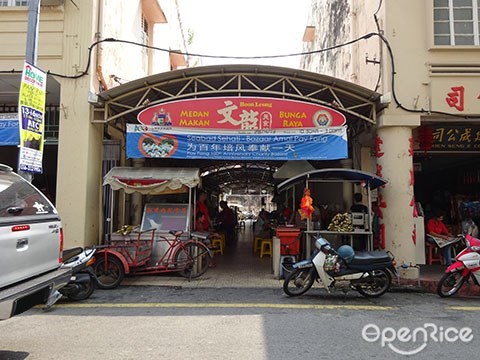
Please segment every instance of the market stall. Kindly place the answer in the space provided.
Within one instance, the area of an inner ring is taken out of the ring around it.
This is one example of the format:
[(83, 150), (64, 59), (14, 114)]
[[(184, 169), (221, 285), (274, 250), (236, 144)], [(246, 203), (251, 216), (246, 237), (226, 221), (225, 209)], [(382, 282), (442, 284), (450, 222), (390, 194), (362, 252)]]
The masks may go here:
[(313, 229), (312, 222), (308, 218), (304, 232), (305, 236), (304, 253), (307, 255), (311, 253), (311, 236), (317, 234), (334, 236), (339, 235), (348, 236), (352, 245), (355, 236), (362, 236), (367, 239), (367, 250), (373, 250), (372, 211), (371, 207), (372, 201), (372, 190), (386, 184), (386, 180), (367, 172), (352, 169), (334, 168), (325, 169), (315, 170), (303, 173), (285, 181), (278, 185), (278, 189), (279, 193), (292, 188), (299, 184), (303, 184), (304, 188), (309, 189), (313, 183), (350, 183), (359, 185), (366, 193), (367, 207), (368, 211), (364, 214), (356, 213), (350, 213), (350, 219), (351, 223), (349, 227), (341, 228), (330, 227), (330, 229)]
[[(171, 230), (182, 230), (190, 234), (192, 225), (192, 209), (195, 199), (195, 189), (200, 182), (199, 169), (193, 168), (154, 168), (114, 167), (105, 175), (103, 185), (109, 187), (111, 192), (123, 190), (127, 194), (137, 193), (144, 196), (153, 195), (182, 194), (188, 193), (188, 202), (184, 203), (148, 203), (142, 200), (140, 205), (143, 207), (142, 222), (139, 228), (144, 231), (155, 228), (158, 233), (167, 233)], [(111, 194), (110, 199), (111, 203), (109, 207), (110, 211), (109, 218), (113, 219), (115, 206), (114, 201), (115, 197)], [(110, 227), (108, 231), (112, 236), (116, 232), (114, 221), (109, 221)]]

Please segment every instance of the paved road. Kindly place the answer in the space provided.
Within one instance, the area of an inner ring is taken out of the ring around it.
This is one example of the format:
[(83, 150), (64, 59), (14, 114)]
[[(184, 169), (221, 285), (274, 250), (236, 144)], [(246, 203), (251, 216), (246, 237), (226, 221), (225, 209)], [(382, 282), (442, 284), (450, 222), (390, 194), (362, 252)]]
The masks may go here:
[[(352, 292), (345, 296), (341, 293), (326, 295), (321, 289), (313, 289), (302, 297), (288, 298), (278, 289), (217, 289), (146, 286), (124, 286), (115, 290), (107, 291), (97, 290), (89, 301), (82, 302), (61, 302), (48, 314), (36, 308), (21, 316), (0, 323), (0, 359), (250, 359), (333, 359), (354, 358), (403, 359), (408, 357), (398, 353), (419, 352), (409, 357), (416, 359), (448, 358), (477, 358), (480, 341), (480, 304), (478, 299), (441, 299), (431, 294), (388, 293), (380, 299), (368, 300)], [(418, 342), (412, 342), (414, 331)], [(362, 331), (369, 323), (366, 332), (363, 336)]]

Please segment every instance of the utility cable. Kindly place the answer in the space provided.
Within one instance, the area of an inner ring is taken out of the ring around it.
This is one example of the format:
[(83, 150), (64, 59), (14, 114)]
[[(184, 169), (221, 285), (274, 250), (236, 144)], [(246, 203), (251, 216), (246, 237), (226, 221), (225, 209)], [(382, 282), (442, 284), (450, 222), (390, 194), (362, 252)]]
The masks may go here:
[[(392, 75), (391, 86), (392, 93), (395, 104), (404, 111), (415, 113), (437, 114), (462, 118), (469, 119), (469, 116), (443, 112), (423, 109), (409, 109), (400, 102), (395, 91), (395, 76), (396, 76), (394, 56), (393, 51), (387, 39), (381, 33), (370, 32), (358, 38), (348, 41), (344, 43), (317, 50), (303, 52), (284, 54), (256, 56), (240, 56), (214, 55), (191, 53), (175, 50), (166, 49), (131, 41), (112, 38), (107, 38), (94, 42), (88, 49), (88, 59), (84, 70), (76, 75), (66, 75), (48, 71), (47, 74), (67, 79), (77, 79), (87, 75), (91, 65), (92, 53), (95, 47), (103, 43), (120, 43), (133, 45), (164, 52), (187, 56), (209, 58), (246, 60), (261, 59), (268, 59), (301, 56), (316, 54), (329, 51), (346, 46), (351, 45), (362, 40), (366, 40), (374, 36), (379, 37), (386, 47), (388, 51), (392, 69), (391, 74)], [(9, 71), (0, 71), (0, 73), (22, 73), (13, 69)]]

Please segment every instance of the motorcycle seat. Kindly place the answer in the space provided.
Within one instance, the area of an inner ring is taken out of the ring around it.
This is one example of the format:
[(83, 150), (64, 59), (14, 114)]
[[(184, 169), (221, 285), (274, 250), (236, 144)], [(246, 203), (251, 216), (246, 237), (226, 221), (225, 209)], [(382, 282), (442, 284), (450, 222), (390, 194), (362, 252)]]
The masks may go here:
[(377, 251), (373, 252), (356, 252), (354, 257), (352, 261), (349, 263), (352, 265), (363, 265), (379, 263), (390, 262), (391, 258), (386, 252), (382, 251)]
[(77, 255), (81, 254), (83, 252), (83, 248), (81, 247), (77, 247), (69, 249), (63, 251), (62, 256), (62, 262), (65, 262), (70, 259)]

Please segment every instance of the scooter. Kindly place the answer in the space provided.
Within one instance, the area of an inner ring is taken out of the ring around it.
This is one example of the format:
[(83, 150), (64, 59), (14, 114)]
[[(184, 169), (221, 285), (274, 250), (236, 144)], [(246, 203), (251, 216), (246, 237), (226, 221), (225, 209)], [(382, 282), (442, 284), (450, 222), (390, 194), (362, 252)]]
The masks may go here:
[(325, 238), (319, 236), (315, 242), (315, 250), (310, 258), (296, 263), (292, 266), (293, 270), (286, 277), (283, 284), (283, 290), (289, 296), (300, 296), (310, 289), (316, 279), (327, 292), (339, 288), (346, 292), (351, 289), (357, 291), (365, 297), (378, 297), (387, 292), (391, 285), (392, 275), (396, 275), (396, 269), (394, 265), (394, 258), (391, 253), (383, 252), (356, 252), (348, 245), (342, 245), (336, 251)]
[(60, 293), (72, 300), (84, 300), (89, 298), (97, 285), (97, 280), (92, 267), (95, 261), (95, 249), (84, 249), (80, 247), (65, 250), (62, 255), (63, 263), (61, 267), (64, 268), (72, 268), (72, 275), (68, 284), (58, 290)]
[(457, 293), (466, 281), (472, 278), (475, 285), (480, 286), (480, 240), (467, 234), (468, 235), (458, 235), (462, 237), (467, 247), (461, 251), (456, 257), (456, 261), (445, 270), (445, 273), (437, 285), (437, 292), (440, 297), (449, 297)]

